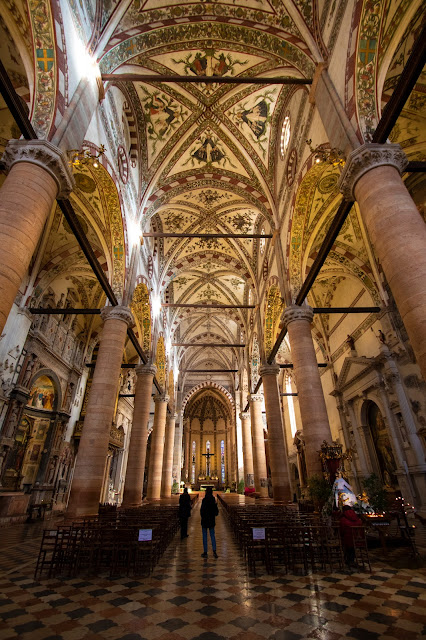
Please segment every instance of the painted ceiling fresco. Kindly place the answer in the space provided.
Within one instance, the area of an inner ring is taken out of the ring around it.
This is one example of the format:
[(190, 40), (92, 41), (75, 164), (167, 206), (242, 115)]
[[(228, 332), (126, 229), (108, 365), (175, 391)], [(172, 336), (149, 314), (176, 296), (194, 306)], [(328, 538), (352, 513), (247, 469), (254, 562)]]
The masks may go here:
[[(243, 0), (237, 3), (225, 1), (213, 2), (134, 0), (113, 33), (100, 62), (102, 73), (141, 74), (141, 78), (131, 82), (120, 80), (115, 84), (127, 92), (141, 137), (143, 188), (141, 196), (143, 228), (162, 234), (246, 234), (272, 233), (276, 223), (274, 183), (277, 142), (283, 107), (291, 92), (291, 87), (277, 84), (223, 84), (220, 78), (292, 76), (311, 79), (320, 54), (316, 44), (312, 4), (299, 0), (285, 5), (279, 0)], [(158, 261), (163, 303), (205, 305), (199, 308), (172, 307), (167, 310), (174, 342), (209, 344), (219, 342), (240, 343), (253, 323), (254, 309), (238, 308), (242, 305), (255, 304), (258, 297), (257, 274), (260, 240), (256, 238), (197, 237), (191, 238), (164, 237), (146, 241)], [(182, 348), (178, 355), (189, 368), (231, 368), (243, 351), (236, 349)], [(143, 75), (209, 76), (218, 81), (210, 83), (167, 83), (143, 81)], [(208, 309), (208, 305), (235, 305), (230, 309)]]

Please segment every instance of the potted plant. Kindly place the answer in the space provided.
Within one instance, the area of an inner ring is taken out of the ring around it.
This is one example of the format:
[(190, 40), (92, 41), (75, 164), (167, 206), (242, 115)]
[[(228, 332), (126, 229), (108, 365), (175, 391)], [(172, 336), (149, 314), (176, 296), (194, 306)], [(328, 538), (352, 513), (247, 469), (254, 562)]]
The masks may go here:
[(321, 475), (314, 474), (309, 478), (307, 483), (309, 495), (314, 505), (316, 511), (321, 511), (324, 506), (328, 500), (330, 496), (331, 492), (331, 488), (328, 482)]

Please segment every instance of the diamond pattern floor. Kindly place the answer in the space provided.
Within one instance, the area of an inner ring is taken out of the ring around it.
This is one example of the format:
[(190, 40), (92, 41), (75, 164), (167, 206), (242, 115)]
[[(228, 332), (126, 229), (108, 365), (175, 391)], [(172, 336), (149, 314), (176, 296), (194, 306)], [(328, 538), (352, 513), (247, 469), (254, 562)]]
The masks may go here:
[(6, 529), (1, 543), (3, 550), (0, 562), (0, 639), (57, 640), (101, 639), (122, 640), (220, 640), (227, 637), (236, 640), (296, 640), (310, 638), (325, 640), (352, 638), (363, 640), (413, 640), (426, 636), (426, 570), (422, 568), (397, 569), (381, 561), (373, 561), (373, 573), (327, 574), (301, 577), (289, 575), (271, 576), (264, 574), (255, 578), (248, 576), (222, 514), (217, 520), (216, 534), (219, 558), (215, 560), (210, 551), (208, 559), (201, 559), (202, 545), (198, 503), (190, 520), (189, 538), (181, 542), (177, 535), (150, 579), (75, 579), (34, 581), (33, 574), (39, 539), (38, 524)]

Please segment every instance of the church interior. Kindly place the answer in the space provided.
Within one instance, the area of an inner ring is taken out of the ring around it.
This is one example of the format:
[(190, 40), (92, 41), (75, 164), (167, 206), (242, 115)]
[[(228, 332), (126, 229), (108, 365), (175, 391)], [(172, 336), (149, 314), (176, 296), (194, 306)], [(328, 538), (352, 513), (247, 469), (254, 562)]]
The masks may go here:
[[(258, 640), (419, 638), (426, 635), (426, 183), (426, 13), (422, 0), (3, 0), (0, 8), (0, 293), (0, 638), (73, 640), (103, 638), (130, 640)], [(210, 486), (219, 504), (216, 532), (219, 557), (203, 559), (199, 506)], [(338, 516), (346, 506), (357, 511), (364, 542), (352, 538), (356, 564), (349, 566), (339, 535)], [(146, 559), (141, 550), (124, 555), (125, 535), (131, 529), (154, 532), (147, 576), (135, 571)], [(179, 540), (179, 498), (186, 487), (193, 503), (187, 539)], [(89, 531), (110, 539), (112, 552), (83, 553)], [(319, 538), (296, 545), (289, 531), (315, 531)], [(286, 530), (282, 545), (272, 531)]]

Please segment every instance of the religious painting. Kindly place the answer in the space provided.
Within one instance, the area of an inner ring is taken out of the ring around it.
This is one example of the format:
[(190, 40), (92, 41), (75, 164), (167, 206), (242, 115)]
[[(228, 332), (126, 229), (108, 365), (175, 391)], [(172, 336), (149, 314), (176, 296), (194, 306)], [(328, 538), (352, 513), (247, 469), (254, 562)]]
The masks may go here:
[(383, 482), (386, 486), (393, 487), (397, 486), (397, 480), (395, 475), (396, 465), (388, 432), (385, 423), (378, 407), (374, 402), (370, 402), (367, 411), (367, 418), (375, 450), (380, 472)]
[(259, 95), (253, 96), (243, 102), (236, 104), (228, 113), (230, 118), (250, 141), (255, 144), (260, 151), (263, 158), (266, 158), (269, 135), (269, 130), (272, 117), (273, 105), (276, 98), (276, 89), (268, 90)]
[(38, 378), (37, 379), (32, 386), (27, 406), (37, 409), (40, 409), (48, 411), (54, 410), (55, 400), (55, 391), (52, 380), (48, 377), (43, 375)]
[(217, 136), (210, 131), (206, 131), (197, 141), (190, 150), (189, 157), (183, 164), (182, 166), (191, 165), (191, 166), (205, 164), (209, 166), (216, 164), (224, 168), (230, 165), (235, 168), (234, 164), (230, 160), (229, 155), (225, 147)]
[[(221, 77), (227, 74), (234, 75), (239, 72), (242, 68), (248, 64), (248, 60), (242, 60), (233, 57), (231, 53), (216, 50), (211, 45), (204, 49), (196, 52), (191, 51), (185, 57), (178, 59), (172, 59), (173, 64), (183, 65), (183, 71), (185, 75), (205, 76), (214, 77)], [(205, 94), (210, 95), (216, 90), (219, 85), (213, 84), (199, 85)]]
[(188, 111), (171, 97), (162, 92), (158, 91), (150, 93), (141, 85), (140, 89), (146, 96), (141, 99), (143, 106), (145, 115), (147, 122), (147, 128), (146, 128), (148, 140), (152, 143), (152, 151), (156, 154), (158, 143), (164, 143), (188, 115)]

